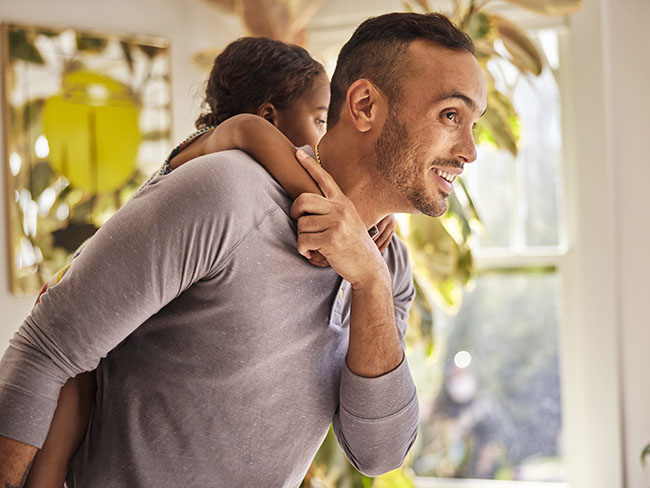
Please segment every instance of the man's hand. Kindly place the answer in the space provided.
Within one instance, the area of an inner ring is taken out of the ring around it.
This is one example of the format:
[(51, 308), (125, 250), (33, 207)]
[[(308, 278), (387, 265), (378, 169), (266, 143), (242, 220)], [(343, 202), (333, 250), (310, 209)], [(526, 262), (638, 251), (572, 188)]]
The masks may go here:
[[(389, 215), (376, 224), (377, 232), (372, 238), (381, 253), (383, 253), (387, 248), (395, 231), (396, 225), (395, 217), (393, 215)], [(328, 261), (317, 251), (313, 251), (309, 260), (310, 263), (318, 267), (328, 267), (329, 265)]]
[(292, 217), (298, 221), (298, 252), (309, 260), (316, 250), (324, 256), (335, 271), (343, 278), (350, 283), (353, 289), (361, 287), (375, 280), (380, 273), (388, 277), (388, 270), (376, 244), (367, 232), (366, 227), (356, 210), (353, 203), (347, 198), (330, 175), (304, 152), (299, 150), (297, 156), (299, 161), (318, 185), (323, 195), (304, 193), (295, 200), (290, 211)]
[(18, 488), (22, 486), (25, 480), (30, 465), (37, 451), (37, 448), (6, 437), (0, 436), (0, 486), (3, 488)]
[(351, 200), (346, 197), (331, 176), (303, 151), (297, 151), (297, 158), (321, 189), (322, 195), (302, 194), (294, 202), (291, 208), (291, 216), (298, 220), (298, 252), (309, 259), (317, 251), (321, 253), (340, 276), (350, 283), (352, 288), (350, 320), (350, 336), (346, 361), (350, 370), (357, 375), (367, 377), (377, 377), (394, 369), (401, 363), (403, 356), (394, 313), (392, 284), (388, 267), (381, 255), (378, 247), (367, 231)]

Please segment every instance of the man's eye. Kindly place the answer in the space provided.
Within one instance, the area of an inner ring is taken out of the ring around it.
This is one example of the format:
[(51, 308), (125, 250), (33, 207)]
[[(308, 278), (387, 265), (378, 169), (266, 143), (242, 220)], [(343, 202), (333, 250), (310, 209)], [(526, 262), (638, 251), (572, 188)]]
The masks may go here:
[(457, 115), (457, 113), (455, 112), (448, 112), (443, 115), (451, 121), (456, 121)]

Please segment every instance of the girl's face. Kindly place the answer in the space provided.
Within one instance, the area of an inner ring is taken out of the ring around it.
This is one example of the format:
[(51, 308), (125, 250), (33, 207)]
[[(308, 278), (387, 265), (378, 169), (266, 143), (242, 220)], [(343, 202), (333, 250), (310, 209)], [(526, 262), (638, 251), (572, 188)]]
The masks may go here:
[(326, 120), (330, 97), (330, 85), (326, 75), (321, 75), (314, 82), (312, 86), (287, 109), (277, 111), (276, 127), (296, 146), (300, 147), (306, 145), (315, 146), (326, 132)]

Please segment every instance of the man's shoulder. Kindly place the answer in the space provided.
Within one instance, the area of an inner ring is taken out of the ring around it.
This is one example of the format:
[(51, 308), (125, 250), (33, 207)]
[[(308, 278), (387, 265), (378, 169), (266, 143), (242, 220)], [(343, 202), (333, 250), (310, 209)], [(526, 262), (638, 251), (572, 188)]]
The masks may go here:
[(405, 243), (394, 233), (385, 253), (385, 258), (389, 265), (399, 269), (410, 268), (408, 253), (408, 249)]
[(191, 198), (197, 206), (205, 205), (214, 208), (214, 204), (224, 209), (241, 205), (249, 206), (254, 205), (264, 207), (275, 204), (282, 206), (289, 205), (288, 195), (266, 170), (262, 165), (240, 150), (230, 150), (201, 156), (188, 162), (168, 174), (153, 180), (150, 185), (150, 191), (158, 191), (165, 195), (177, 194), (181, 197)]
[(172, 173), (178, 173), (179, 177), (204, 178), (214, 183), (227, 187), (243, 185), (257, 187), (272, 186), (275, 182), (269, 173), (265, 170), (263, 166), (244, 152), (239, 150), (229, 150), (201, 156), (185, 164)]
[(396, 234), (394, 234), (384, 254), (384, 258), (393, 277), (393, 281), (394, 283), (405, 280), (411, 281), (412, 272), (410, 264), (407, 246), (404, 243)]

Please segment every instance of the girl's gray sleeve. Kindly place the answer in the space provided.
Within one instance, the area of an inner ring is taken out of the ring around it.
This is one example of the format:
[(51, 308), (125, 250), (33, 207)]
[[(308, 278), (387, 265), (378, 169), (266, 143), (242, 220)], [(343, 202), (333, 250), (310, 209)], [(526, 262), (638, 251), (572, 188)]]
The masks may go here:
[(90, 241), (59, 283), (48, 289), (14, 336), (0, 363), (0, 434), (40, 448), (45, 438), (57, 403), (60, 387), (70, 378), (82, 372), (93, 370), (105, 356), (139, 326), (193, 283), (212, 272), (229, 245), (228, 230), (236, 227), (227, 223), (228, 218), (214, 211), (221, 204), (217, 199), (218, 174), (209, 162), (196, 162), (189, 171), (177, 171), (163, 178), (174, 178), (172, 184), (161, 185), (159, 181), (153, 181), (113, 216)]
[[(338, 441), (351, 463), (360, 471), (369, 476), (376, 476), (397, 468), (402, 464), (417, 435), (419, 410), (415, 387), (408, 366), (406, 357), (395, 370), (376, 378), (366, 378), (355, 375), (345, 365), (342, 374), (339, 395), (339, 407), (333, 420), (333, 428)], [(415, 296), (415, 292), (405, 246), (395, 237), (386, 257), (393, 276), (394, 303), (397, 323), (404, 348), (405, 342), (404, 337), (410, 304)]]

